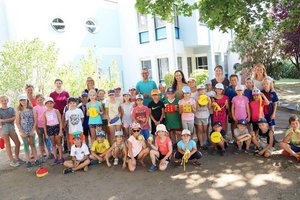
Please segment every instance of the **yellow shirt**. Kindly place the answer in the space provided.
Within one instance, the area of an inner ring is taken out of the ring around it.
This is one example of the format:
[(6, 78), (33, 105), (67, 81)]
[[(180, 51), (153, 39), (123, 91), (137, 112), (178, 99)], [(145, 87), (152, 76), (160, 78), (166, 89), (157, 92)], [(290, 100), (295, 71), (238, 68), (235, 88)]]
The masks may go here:
[(102, 154), (103, 153), (110, 148), (110, 147), (109, 143), (107, 139), (104, 139), (103, 143), (99, 143), (99, 141), (97, 140), (94, 141), (91, 148), (91, 151), (95, 151), (94, 152)]
[(296, 146), (300, 147), (300, 139), (296, 136), (300, 134), (300, 130), (298, 129), (297, 128), (294, 132), (293, 129), (288, 129), (285, 136), (286, 136), (290, 133), (292, 132), (293, 133), (292, 136), (291, 135), (289, 142), (290, 140), (290, 143)]

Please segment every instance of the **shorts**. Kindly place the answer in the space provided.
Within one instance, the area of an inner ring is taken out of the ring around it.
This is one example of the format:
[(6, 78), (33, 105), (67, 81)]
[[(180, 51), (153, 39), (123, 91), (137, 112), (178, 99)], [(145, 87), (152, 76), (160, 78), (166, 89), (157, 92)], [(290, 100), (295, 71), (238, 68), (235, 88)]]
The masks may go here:
[(300, 152), (300, 147), (296, 146), (292, 144), (289, 144), (292, 150), (297, 153), (298, 152)]
[(188, 129), (191, 133), (192, 134), (193, 134), (194, 126), (194, 120), (182, 120), (182, 128), (184, 129)]
[[(166, 156), (164, 155), (159, 152), (159, 157), (156, 159), (161, 160)], [(165, 160), (169, 162), (171, 161), (171, 158), (169, 157)]]
[(94, 128), (94, 129), (102, 127), (101, 126), (101, 124), (89, 124), (89, 128)]
[[(268, 146), (268, 143), (266, 143), (260, 140), (258, 140), (259, 143), (262, 148), (266, 148), (264, 147)], [(273, 151), (273, 147), (270, 147), (266, 152), (270, 153), (271, 155)]]
[(146, 141), (149, 137), (149, 130), (148, 129), (144, 129), (140, 131), (140, 134), (144, 136), (143, 137), (145, 138)]
[[(202, 157), (202, 153), (199, 151), (197, 151), (192, 155), (191, 156), (189, 159), (190, 160), (196, 159), (200, 159)], [(184, 154), (182, 154), (178, 151), (176, 151), (175, 154), (175, 159), (182, 159), (183, 155)]]
[(181, 128), (177, 128), (179, 129), (167, 129), (169, 133), (173, 131), (180, 132), (182, 132), (183, 129)]
[(252, 122), (253, 131), (255, 132), (255, 131), (259, 130), (258, 123), (256, 122)]
[(11, 134), (12, 133), (17, 133), (15, 131), (14, 124), (3, 124), (2, 127), (2, 132), (0, 133), (7, 135)]
[(87, 137), (90, 135), (91, 135), (90, 132), (89, 128), (84, 128), (83, 131), (84, 136)]
[(107, 126), (108, 124), (108, 120), (106, 119), (102, 119), (102, 125), (103, 125)]
[(275, 120), (273, 118), (272, 121), (270, 117), (272, 116), (269, 114), (265, 114), (265, 118), (267, 121), (269, 125), (269, 126), (273, 126), (277, 125), (275, 124)]
[(59, 124), (52, 126), (48, 126), (47, 124), (46, 128), (48, 136), (55, 136), (59, 134), (60, 128)]
[(203, 126), (208, 125), (209, 121), (209, 119), (207, 118), (195, 118), (194, 120), (194, 124), (199, 125), (205, 125)]
[(45, 143), (45, 137), (44, 128), (38, 128), (38, 129), (40, 132), (41, 133), (36, 135), (38, 135), (38, 143), (40, 147), (44, 147)]
[[(71, 134), (68, 134), (68, 139), (71, 144), (74, 144), (74, 140), (73, 137), (75, 137)], [(85, 138), (82, 132), (80, 135), (81, 140), (84, 141), (84, 137)]]

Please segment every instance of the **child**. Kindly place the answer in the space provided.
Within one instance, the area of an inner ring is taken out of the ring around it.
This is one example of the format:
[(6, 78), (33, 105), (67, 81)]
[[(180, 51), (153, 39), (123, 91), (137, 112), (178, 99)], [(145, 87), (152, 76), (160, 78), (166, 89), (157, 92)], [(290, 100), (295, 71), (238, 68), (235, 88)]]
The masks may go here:
[(35, 163), (35, 165), (40, 165), (40, 161), (38, 159), (37, 152), (35, 146), (36, 141), (35, 138), (36, 118), (36, 114), (37, 113), (33, 112), (33, 108), (30, 103), (28, 99), (26, 94), (24, 94), (19, 96), (19, 105), (16, 112), (16, 125), (19, 131), (20, 135), (23, 140), (25, 154), (26, 160), (26, 166), (28, 169), (32, 167), (32, 163), (30, 162), (29, 149), (29, 145), (30, 147), (34, 157)]
[(192, 98), (190, 98), (191, 90), (189, 86), (185, 86), (182, 88), (183, 96), (183, 100), (182, 98), (179, 102), (179, 111), (181, 115), (181, 117), (182, 125), (183, 129), (187, 129), (192, 133), (193, 133), (194, 127), (194, 114), (196, 110), (196, 101)]
[[(229, 99), (228, 103), (229, 107), (228, 112), (229, 116), (228, 117), (228, 121), (231, 125), (231, 128), (232, 138), (234, 137), (233, 134), (235, 126), (235, 123), (232, 117), (231, 107), (232, 105), (232, 99), (237, 95), (236, 90), (237, 85), (238, 81), (238, 76), (235, 74), (231, 74), (229, 79), (230, 83), (229, 87), (226, 89), (225, 94), (228, 98)], [(233, 140), (232, 141), (233, 143)]]
[(101, 129), (102, 121), (101, 114), (103, 114), (103, 109), (102, 104), (98, 101), (96, 99), (96, 91), (93, 89), (91, 89), (88, 94), (89, 96), (90, 102), (88, 102), (87, 107), (88, 111), (87, 115), (89, 116), (89, 125), (91, 136), (91, 142), (93, 143), (95, 140), (96, 131), (100, 130)]
[(283, 139), (279, 144), (280, 148), (284, 150), (282, 153), (283, 155), (286, 154), (292, 156), (296, 158), (299, 163), (300, 159), (300, 135), (299, 124), (299, 120), (297, 116), (294, 115), (289, 118), (290, 129), (286, 131), (285, 137)]
[(189, 86), (191, 91), (190, 98), (194, 98), (192, 99), (196, 100), (198, 96), (198, 94), (196, 86), (196, 79), (192, 77), (189, 77), (187, 83), (188, 81), (188, 86)]
[(243, 119), (239, 119), (237, 123), (237, 128), (234, 129), (234, 136), (236, 143), (238, 147), (238, 148), (235, 152), (235, 154), (239, 154), (241, 152), (243, 144), (246, 143), (246, 148), (245, 153), (247, 154), (249, 153), (249, 149), (251, 142), (251, 136), (247, 128), (247, 120)]
[(167, 97), (165, 101), (164, 100), (165, 110), (165, 121), (167, 129), (169, 132), (172, 142), (172, 143), (176, 145), (179, 140), (181, 132), (181, 128), (182, 130), (180, 115), (178, 109), (178, 104), (179, 100), (175, 98), (175, 92), (172, 87), (169, 87), (166, 91)]
[(160, 94), (160, 100), (163, 102), (166, 98), (166, 83), (165, 82), (161, 82), (159, 85), (159, 89), (160, 93), (159, 96)]
[(135, 103), (130, 101), (130, 97), (131, 97), (129, 92), (123, 94), (123, 98), (124, 102), (121, 104), (122, 114), (122, 123), (125, 140), (126, 138), (127, 140), (129, 136), (130, 126), (131, 125), (133, 120), (132, 119), (132, 113)]
[(106, 110), (106, 114), (108, 118), (108, 123), (109, 129), (108, 140), (111, 145), (113, 142), (114, 135), (115, 131), (120, 131), (121, 129), (122, 122), (121, 121), (121, 109), (119, 101), (118, 102), (115, 98), (115, 91), (113, 90), (109, 90), (108, 92), (109, 100), (105, 105)]
[(196, 142), (192, 139), (191, 138), (191, 133), (188, 129), (184, 129), (182, 132), (182, 140), (180, 140), (177, 144), (177, 150), (175, 153), (175, 163), (178, 165), (180, 165), (183, 157), (187, 150), (189, 152), (187, 158), (189, 160), (193, 160), (193, 165), (198, 166), (202, 165), (201, 164), (200, 160), (202, 156), (201, 152), (199, 151), (197, 151)]
[(84, 116), (82, 110), (76, 107), (77, 103), (75, 98), (70, 97), (68, 100), (69, 109), (68, 110), (65, 114), (65, 123), (68, 124), (68, 129), (69, 127), (68, 133), (69, 131), (69, 135), (68, 139), (70, 144), (72, 144), (74, 143), (73, 136), (75, 134), (80, 135), (80, 136), (84, 141), (83, 129), (82, 122), (83, 124)]
[(252, 79), (251, 78), (247, 78), (245, 83), (246, 87), (245, 92), (244, 90), (244, 94), (248, 99), (250, 103), (253, 99), (252, 95), (252, 91), (254, 88), (254, 84)]
[[(45, 105), (44, 104), (44, 99), (43, 95), (39, 94), (36, 95), (37, 102), (37, 106), (34, 107), (34, 110), (36, 114), (37, 118), (37, 123), (36, 130), (38, 137), (39, 144), (39, 148), (40, 154), (42, 158), (42, 161), (44, 161), (45, 153), (45, 144), (47, 144), (44, 129), (45, 122), (44, 119), (44, 114), (47, 109)], [(48, 153), (48, 158), (52, 157), (51, 156), (51, 150), (48, 145), (47, 147)]]
[(277, 103), (279, 100), (277, 95), (275, 91), (273, 90), (271, 90), (271, 82), (269, 79), (265, 78), (263, 81), (263, 86), (264, 90), (261, 91), (266, 97), (269, 101), (270, 102), (269, 105), (264, 107), (264, 111), (265, 119), (267, 120), (270, 127), (273, 132), (274, 132), (275, 126), (275, 120), (277, 108)]
[(98, 131), (96, 135), (96, 139), (93, 143), (91, 148), (91, 152), (90, 159), (92, 160), (91, 163), (94, 164), (99, 163), (99, 164), (104, 161), (105, 161), (107, 152), (109, 150), (110, 146), (110, 145), (107, 139), (106, 138), (105, 140), (106, 136), (105, 132), (101, 131)]
[[(206, 92), (205, 94), (212, 100), (212, 98), (216, 96), (216, 94), (214, 90), (213, 91), (212, 82), (209, 80), (208, 80), (205, 82)], [(211, 122), (212, 125), (213, 121), (213, 109), (211, 105), (210, 110), (210, 118), (208, 126), (209, 128)], [(207, 136), (208, 134), (208, 128), (207, 130)]]
[[(53, 165), (58, 164), (62, 164), (64, 163), (64, 159), (62, 153), (62, 148), (61, 139), (63, 135), (62, 134), (62, 121), (60, 113), (58, 110), (53, 108), (54, 104), (54, 102), (52, 98), (51, 97), (47, 97), (44, 102), (47, 109), (44, 113), (44, 122), (45, 122), (44, 126), (44, 130), (46, 138), (50, 137), (52, 145), (53, 152), (54, 158)], [(58, 148), (59, 156), (59, 161), (57, 158), (57, 150)]]
[(222, 126), (222, 128), (226, 133), (227, 129), (227, 109), (229, 108), (228, 97), (225, 95), (223, 95), (224, 87), (222, 83), (218, 83), (215, 85), (215, 89), (216, 95), (212, 100), (212, 106), (214, 110), (213, 113), (213, 122), (221, 122)]
[(164, 104), (161, 100), (160, 102), (159, 92), (157, 89), (153, 89), (151, 92), (152, 101), (148, 104), (148, 107), (150, 111), (151, 125), (152, 132), (151, 130), (152, 135), (155, 135), (156, 131), (156, 126), (159, 124), (163, 124), (164, 122)]
[[(149, 153), (149, 149), (146, 144), (144, 136), (140, 134), (142, 129), (140, 124), (135, 122), (131, 125), (132, 133), (132, 134), (127, 141), (128, 143), (128, 168), (131, 172), (135, 171), (136, 167), (136, 161), (140, 161), (138, 162), (144, 167), (146, 167), (144, 163), (144, 159)], [(140, 95), (137, 99), (137, 100), (141, 98)], [(140, 103), (143, 101), (139, 102)]]
[(121, 94), (121, 92), (122, 88), (119, 86), (115, 86), (114, 88), (115, 94), (115, 98), (119, 103), (119, 104), (123, 103), (123, 98)]
[(136, 98), (135, 100), (137, 93), (135, 86), (131, 86), (129, 89), (129, 90), (131, 97), (131, 102), (135, 102), (134, 103), (136, 102)]
[(271, 155), (273, 151), (274, 141), (274, 133), (271, 129), (270, 131), (267, 120), (263, 118), (259, 118), (259, 120), (257, 121), (259, 129), (257, 133), (253, 132), (251, 133), (252, 137), (252, 141), (257, 149), (257, 155), (264, 156), (265, 158), (269, 158)]
[(123, 132), (121, 131), (116, 131), (114, 135), (115, 135), (115, 141), (106, 154), (106, 162), (108, 167), (111, 167), (111, 162), (110, 164), (109, 160), (113, 155), (114, 161), (113, 165), (115, 166), (118, 165), (119, 158), (124, 160), (123, 161), (122, 169), (125, 169), (126, 167), (127, 149), (126, 144), (124, 140)]
[(105, 105), (107, 103), (107, 99), (105, 97), (105, 90), (101, 89), (99, 89), (97, 94), (98, 100), (102, 104), (103, 112), (101, 115), (102, 123), (102, 130), (107, 133), (109, 132), (108, 123), (106, 112)]
[(155, 135), (158, 135), (155, 139), (155, 143), (154, 145), (152, 144), (153, 140), (148, 139), (148, 142), (152, 149), (150, 152), (150, 156), (152, 164), (150, 168), (149, 167), (149, 172), (153, 172), (157, 170), (158, 169), (156, 165), (156, 159), (160, 160), (159, 166), (159, 170), (163, 171), (167, 168), (169, 161), (170, 163), (172, 152), (172, 144), (171, 139), (167, 136), (168, 134), (167, 130), (164, 124), (159, 124), (158, 126), (157, 124)]
[(249, 101), (247, 97), (243, 95), (244, 88), (242, 85), (238, 85), (236, 88), (236, 90), (237, 96), (233, 97), (232, 102), (231, 110), (233, 122), (235, 125), (235, 127), (238, 121), (239, 120), (246, 119), (248, 123), (249, 121), (250, 123), (250, 112)]
[[(221, 150), (220, 155), (223, 156), (227, 156), (226, 148), (228, 147), (228, 141), (226, 132), (223, 129), (222, 123), (217, 121), (212, 124), (212, 130), (210, 134), (210, 141), (213, 148), (212, 155), (216, 155), (217, 153), (217, 149), (219, 149)], [(212, 134), (216, 134), (217, 132), (218, 137), (219, 137), (216, 142), (213, 138), (214, 135)]]
[(89, 155), (89, 150), (86, 144), (82, 142), (80, 135), (75, 135), (73, 139), (74, 140), (74, 144), (71, 147), (71, 151), (70, 155), (72, 158), (73, 159), (69, 161), (65, 161), (64, 164), (65, 170), (64, 168), (63, 174), (71, 173), (81, 169), (83, 169), (85, 172), (88, 171), (88, 165), (90, 164)]
[[(7, 96), (1, 96), (1, 102), (0, 100), (1, 105), (0, 112), (0, 125), (2, 125), (1, 137), (4, 139), (6, 147), (6, 152), (10, 160), (10, 166), (15, 167), (19, 166), (21, 163), (25, 163), (19, 157), (20, 146), (20, 142), (15, 130), (14, 123), (16, 117), (14, 108), (10, 107), (8, 107), (8, 103), (9, 101)], [(15, 154), (13, 159), (10, 140), (11, 138), (15, 145)]]
[(207, 96), (205, 94), (205, 86), (202, 84), (201, 84), (197, 86), (197, 89), (199, 96), (197, 103), (195, 117), (195, 123), (196, 133), (199, 144), (202, 149), (207, 149), (206, 145), (208, 137), (207, 136), (208, 127), (209, 119), (210, 114), (209, 109), (211, 106), (211, 99)]
[(268, 100), (263, 93), (261, 93), (259, 89), (255, 89), (252, 91), (253, 101), (250, 102), (251, 122), (252, 122), (253, 131), (256, 132), (258, 131), (258, 126), (257, 122), (259, 118), (264, 118), (264, 114), (263, 110), (264, 106), (269, 105), (269, 101)]
[(83, 93), (81, 96), (81, 102), (82, 102), (79, 108), (80, 109), (82, 110), (84, 117), (83, 123), (82, 124), (83, 128), (83, 132), (85, 139), (85, 143), (88, 147), (89, 145), (89, 138), (90, 134), (88, 122), (89, 121), (89, 117), (87, 115), (87, 109), (88, 99), (88, 95), (87, 93)]
[(149, 136), (149, 127), (150, 129), (149, 123), (149, 119), (150, 113), (149, 108), (143, 105), (143, 101), (144, 99), (143, 95), (139, 94), (136, 97), (136, 106), (133, 110), (132, 115), (133, 121), (137, 123), (141, 126), (141, 135), (147, 140)]

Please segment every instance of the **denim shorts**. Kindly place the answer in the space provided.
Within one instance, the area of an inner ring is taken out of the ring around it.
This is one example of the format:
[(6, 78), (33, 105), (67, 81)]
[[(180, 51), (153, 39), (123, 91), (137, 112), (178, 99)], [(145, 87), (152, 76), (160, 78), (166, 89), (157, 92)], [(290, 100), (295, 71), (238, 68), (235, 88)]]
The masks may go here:
[(300, 152), (300, 147), (296, 146), (292, 144), (289, 144), (292, 150), (297, 153), (298, 152)]
[(7, 135), (12, 134), (10, 133), (15, 133), (15, 131), (14, 124), (3, 124), (2, 127), (2, 129), (1, 133)]

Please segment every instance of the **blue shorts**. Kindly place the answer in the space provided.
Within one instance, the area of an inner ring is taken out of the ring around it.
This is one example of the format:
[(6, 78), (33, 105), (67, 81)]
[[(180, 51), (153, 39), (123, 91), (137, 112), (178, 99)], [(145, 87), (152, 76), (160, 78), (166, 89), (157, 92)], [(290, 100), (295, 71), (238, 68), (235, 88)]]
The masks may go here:
[(289, 144), (292, 150), (297, 153), (298, 152), (300, 152), (300, 147), (296, 146), (292, 144)]
[(147, 129), (143, 129), (145, 130), (141, 130), (140, 132), (141, 136), (142, 134), (145, 139), (146, 141), (149, 137), (149, 130)]
[(265, 118), (267, 121), (269, 125), (269, 126), (273, 126), (277, 125), (275, 124), (275, 120), (273, 118), (272, 121), (270, 117), (272, 116), (269, 114), (265, 114)]

